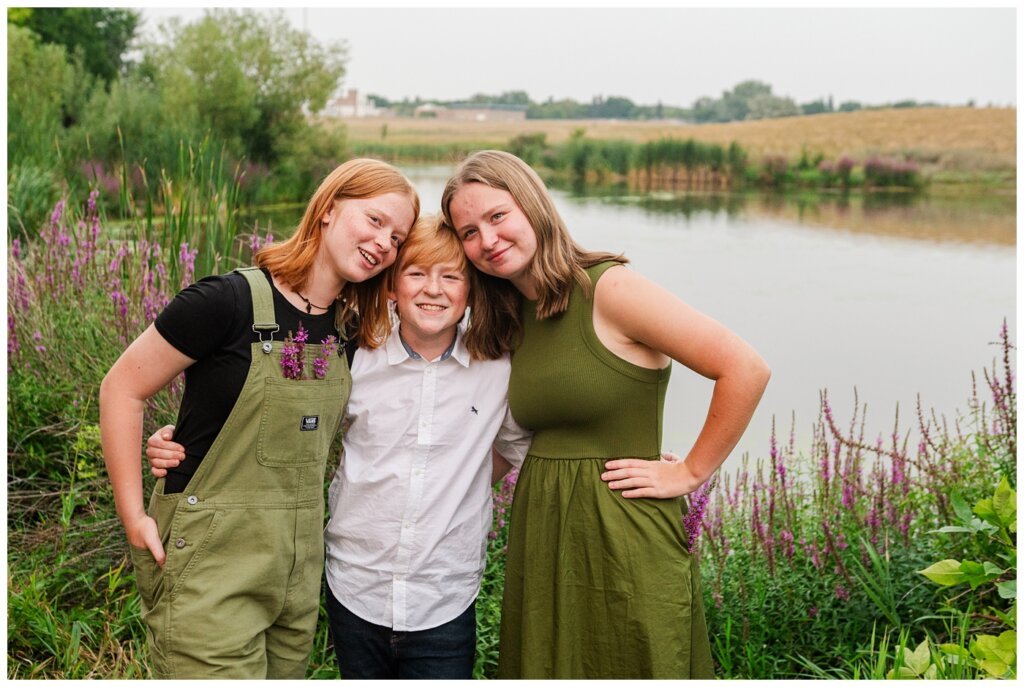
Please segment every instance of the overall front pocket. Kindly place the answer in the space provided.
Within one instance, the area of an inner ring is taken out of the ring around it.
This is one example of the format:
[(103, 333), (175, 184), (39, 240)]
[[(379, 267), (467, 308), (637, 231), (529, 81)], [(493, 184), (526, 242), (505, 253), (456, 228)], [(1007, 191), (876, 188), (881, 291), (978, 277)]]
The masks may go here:
[[(164, 582), (164, 569), (158, 565), (149, 549), (130, 546), (130, 553), (144, 612), (149, 612), (158, 604), (162, 595)], [(156, 521), (161, 544), (168, 555), (168, 545), (172, 523), (181, 495), (177, 494), (162, 494), (163, 481), (161, 479), (151, 496), (147, 513)]]
[(135, 573), (136, 583), (140, 594), (143, 616), (151, 611), (155, 606), (159, 590), (158, 585), (162, 577), (160, 568), (148, 548), (142, 548), (129, 545), (132, 564)]
[(339, 426), (347, 396), (346, 380), (286, 380), (268, 379), (265, 386), (257, 449), (257, 459), (260, 464), (270, 467), (302, 467), (316, 465), (325, 460)]

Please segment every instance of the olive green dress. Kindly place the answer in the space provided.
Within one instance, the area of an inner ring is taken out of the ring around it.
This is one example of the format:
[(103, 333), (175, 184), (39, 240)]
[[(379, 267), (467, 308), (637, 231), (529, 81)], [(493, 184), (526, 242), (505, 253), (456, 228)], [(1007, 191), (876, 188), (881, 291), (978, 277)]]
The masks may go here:
[[(515, 419), (536, 434), (519, 476), (512, 508), (501, 627), (499, 670), (500, 678), (714, 678), (703, 609), (698, 561), (689, 555), (682, 519), (686, 508), (684, 499), (626, 499), (600, 479), (606, 460), (619, 457), (660, 458), (664, 398), (671, 367), (655, 371), (626, 362), (606, 349), (594, 333), (591, 302), (576, 285), (566, 313), (537, 321), (534, 302), (523, 302), (524, 340), (513, 356), (508, 400)], [(612, 263), (603, 263), (587, 270), (594, 284)]]

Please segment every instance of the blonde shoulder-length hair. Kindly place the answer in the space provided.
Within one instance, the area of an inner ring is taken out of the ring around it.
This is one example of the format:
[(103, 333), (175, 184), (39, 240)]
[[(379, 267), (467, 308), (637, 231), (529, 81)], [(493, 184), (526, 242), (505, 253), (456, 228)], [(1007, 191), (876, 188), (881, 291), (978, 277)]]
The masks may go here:
[[(274, 277), (297, 292), (304, 288), (323, 241), (322, 218), (338, 202), (350, 199), (365, 199), (389, 193), (398, 193), (407, 196), (413, 209), (413, 216), (418, 217), (420, 208), (419, 197), (410, 181), (393, 166), (378, 160), (360, 158), (348, 161), (334, 169), (324, 180), (313, 195), (294, 234), (286, 240), (263, 248), (254, 257), (255, 265), (268, 269)], [(337, 326), (343, 337), (357, 336), (359, 347), (375, 348), (382, 343), (388, 332), (387, 294), (384, 287), (389, 269), (361, 283), (347, 283), (342, 291), (343, 306), (338, 309)]]
[[(584, 250), (574, 241), (556, 208), (544, 183), (532, 168), (516, 156), (502, 151), (486, 150), (472, 154), (464, 160), (446, 184), (442, 197), (442, 210), (448, 225), (455, 226), (451, 218), (450, 207), (454, 196), (461, 187), (470, 183), (479, 183), (508, 192), (528, 220), (536, 235), (537, 251), (529, 267), (529, 274), (538, 291), (536, 312), (539, 320), (566, 311), (574, 283), (579, 285), (588, 299), (592, 297), (594, 287), (584, 269), (605, 261), (628, 262), (622, 255)], [(518, 305), (518, 293), (507, 280), (482, 275), (484, 283), (492, 292), (497, 305), (503, 310), (509, 309), (504, 301), (513, 296)], [(518, 325), (518, 306), (516, 320)]]

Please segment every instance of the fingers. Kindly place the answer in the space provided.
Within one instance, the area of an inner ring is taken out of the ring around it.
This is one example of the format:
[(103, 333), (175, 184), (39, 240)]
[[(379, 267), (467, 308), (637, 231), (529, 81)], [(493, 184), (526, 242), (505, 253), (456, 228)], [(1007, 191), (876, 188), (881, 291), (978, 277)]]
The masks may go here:
[(161, 568), (165, 565), (166, 555), (158, 534), (155, 534), (154, 538), (150, 541), (147, 541), (147, 547), (153, 556), (155, 561)]
[(651, 464), (649, 461), (635, 460), (619, 460), (606, 463), (607, 470), (601, 474), (601, 480), (608, 482), (616, 482), (631, 478), (646, 477), (651, 475)]
[(644, 467), (649, 461), (637, 459), (615, 459), (605, 463), (606, 470), (612, 470)]
[(153, 476), (159, 479), (165, 477), (168, 473), (167, 469), (151, 466), (150, 471)]
[(634, 489), (627, 491), (621, 492), (621, 495), (626, 498), (659, 498), (660, 496), (657, 490), (652, 487), (646, 487), (642, 488)]
[[(165, 452), (177, 456), (180, 460), (184, 460), (184, 447), (180, 444), (172, 441), (174, 425), (168, 425), (159, 429), (150, 436), (147, 440), (147, 454), (150, 455), (150, 450)], [(158, 457), (166, 457), (161, 453), (153, 453)]]
[(160, 539), (159, 532), (156, 522), (153, 518), (147, 517), (145, 521), (141, 525), (141, 532), (146, 548), (148, 548), (158, 565), (162, 568), (165, 562), (166, 555)]
[(147, 447), (146, 452), (146, 457), (152, 467), (167, 468), (177, 467), (184, 459), (184, 455), (176, 451)]
[(661, 498), (665, 497), (662, 473), (665, 462), (628, 459), (607, 462), (605, 467), (614, 468), (602, 473), (601, 479), (607, 483), (610, 489), (620, 492), (623, 497), (630, 498)]

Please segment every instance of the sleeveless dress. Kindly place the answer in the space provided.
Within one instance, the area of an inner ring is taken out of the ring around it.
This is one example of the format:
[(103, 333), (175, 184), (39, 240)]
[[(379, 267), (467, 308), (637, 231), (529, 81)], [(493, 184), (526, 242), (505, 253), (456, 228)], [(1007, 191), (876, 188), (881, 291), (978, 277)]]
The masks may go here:
[[(626, 499), (600, 479), (606, 460), (619, 457), (660, 458), (664, 398), (671, 367), (655, 370), (636, 366), (611, 353), (598, 339), (593, 328), (592, 303), (575, 284), (566, 313), (537, 321), (534, 302), (522, 301), (523, 341), (513, 356), (508, 401), (516, 422), (536, 433), (518, 478), (511, 514), (501, 626), (499, 678), (714, 678), (714, 673), (704, 616), (698, 561), (689, 555), (682, 519), (686, 511), (685, 499)], [(586, 270), (594, 284), (613, 263), (607, 262)]]

